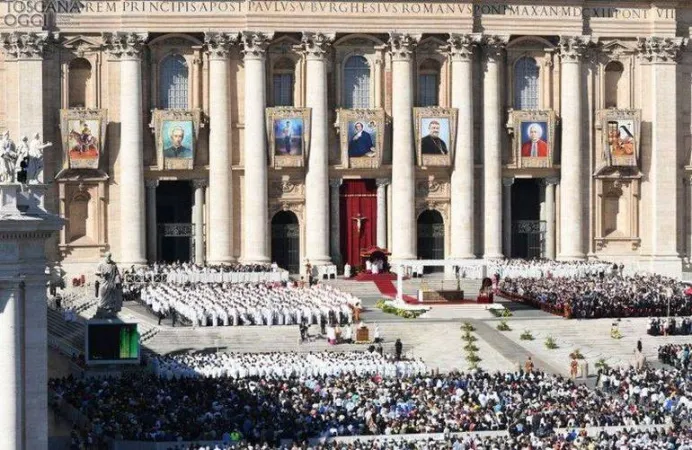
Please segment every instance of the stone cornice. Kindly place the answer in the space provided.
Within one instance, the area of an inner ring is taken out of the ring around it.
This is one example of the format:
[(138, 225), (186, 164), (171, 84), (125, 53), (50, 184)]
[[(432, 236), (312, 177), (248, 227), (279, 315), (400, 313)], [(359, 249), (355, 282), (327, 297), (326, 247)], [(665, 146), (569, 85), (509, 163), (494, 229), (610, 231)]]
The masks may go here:
[(503, 58), (507, 44), (509, 41), (509, 36), (503, 35), (483, 35), (480, 40), (483, 49), (484, 59), (495, 62), (499, 61)]
[(389, 50), (394, 60), (409, 60), (412, 58), (414, 49), (421, 37), (420, 35), (414, 35), (403, 33), (389, 32)]
[(27, 33), (19, 32), (10, 32), (8, 33), (0, 33), (0, 44), (5, 54), (12, 59), (32, 59), (39, 60), (43, 58), (46, 45), (49, 39), (49, 32), (31, 32)]
[(230, 51), (233, 45), (238, 44), (238, 33), (216, 32), (206, 32), (204, 38), (205, 48), (209, 55), (210, 59), (225, 59), (229, 57)]
[(116, 32), (112, 33), (102, 33), (105, 49), (113, 56), (120, 59), (140, 59), (147, 39), (148, 39), (148, 33), (124, 32)]
[(448, 45), (445, 47), (445, 51), (449, 54), (452, 61), (472, 61), (474, 51), (475, 47), (479, 45), (481, 41), (481, 35), (477, 34), (462, 34), (450, 33), (450, 37), (447, 41)]
[(267, 48), (274, 34), (273, 32), (266, 33), (264, 32), (243, 31), (242, 34), (242, 41), (243, 47), (242, 51), (245, 59), (259, 59), (264, 58)]
[(314, 59), (321, 60), (325, 59), (335, 38), (335, 34), (328, 34), (308, 32), (303, 32), (301, 39), (301, 43), (296, 47), (305, 54), (307, 59)]
[(592, 41), (591, 36), (561, 36), (558, 46), (559, 48), (559, 54), (563, 63), (574, 63), (580, 61), (586, 53), (588, 48)]
[(638, 48), (640, 58), (647, 62), (656, 63), (674, 63), (680, 58), (682, 51), (688, 42), (688, 38), (676, 37), (666, 37), (651, 36), (647, 37), (642, 37), (638, 38)]

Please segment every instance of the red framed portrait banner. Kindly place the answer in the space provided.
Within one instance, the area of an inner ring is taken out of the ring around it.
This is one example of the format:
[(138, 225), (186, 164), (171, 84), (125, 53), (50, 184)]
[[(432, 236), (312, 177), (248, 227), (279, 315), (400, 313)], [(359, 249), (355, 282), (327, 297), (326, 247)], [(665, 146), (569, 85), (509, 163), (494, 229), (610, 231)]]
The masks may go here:
[(344, 262), (356, 267), (361, 265), (360, 252), (376, 244), (377, 214), (377, 188), (375, 179), (344, 180), (340, 188), (340, 228), (341, 252)]

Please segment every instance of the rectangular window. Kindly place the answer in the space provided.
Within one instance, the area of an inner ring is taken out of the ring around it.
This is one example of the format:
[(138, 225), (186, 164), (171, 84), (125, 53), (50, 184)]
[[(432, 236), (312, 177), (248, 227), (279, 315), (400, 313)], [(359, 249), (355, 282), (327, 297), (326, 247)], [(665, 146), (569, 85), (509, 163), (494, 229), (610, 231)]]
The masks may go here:
[(294, 87), (293, 74), (275, 74), (273, 77), (273, 88), (274, 106), (293, 106), (293, 91)]
[(418, 103), (420, 107), (439, 106), (438, 97), (438, 89), (439, 83), (437, 74), (419, 74), (418, 99)]

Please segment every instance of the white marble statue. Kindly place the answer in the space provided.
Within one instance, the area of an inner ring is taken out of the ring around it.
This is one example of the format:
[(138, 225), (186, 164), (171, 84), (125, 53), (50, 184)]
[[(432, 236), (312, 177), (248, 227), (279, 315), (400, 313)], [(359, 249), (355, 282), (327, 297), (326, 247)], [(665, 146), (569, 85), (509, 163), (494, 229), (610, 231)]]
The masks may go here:
[(52, 146), (52, 142), (42, 142), (39, 133), (35, 133), (33, 138), (29, 145), (29, 159), (27, 167), (27, 183), (43, 183), (43, 149)]
[(122, 282), (121, 275), (117, 266), (112, 259), (110, 251), (105, 256), (104, 261), (98, 265), (96, 276), (99, 277), (98, 297), (99, 301), (97, 314), (104, 317), (113, 316), (122, 309)]
[(10, 138), (9, 131), (5, 131), (0, 142), (0, 183), (11, 183), (15, 181), (15, 166), (17, 159), (17, 155), (14, 142)]

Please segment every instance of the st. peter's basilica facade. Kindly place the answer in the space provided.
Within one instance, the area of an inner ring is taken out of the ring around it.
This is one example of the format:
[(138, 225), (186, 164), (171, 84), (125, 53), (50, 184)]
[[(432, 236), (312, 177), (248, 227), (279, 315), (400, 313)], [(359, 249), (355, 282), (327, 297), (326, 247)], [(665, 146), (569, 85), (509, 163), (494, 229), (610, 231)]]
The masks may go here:
[(90, 267), (108, 250), (125, 266), (160, 260), (270, 262), (298, 272), (305, 262), (360, 265), (361, 250), (376, 246), (390, 250), (393, 259), (456, 259), (514, 257), (623, 259), (646, 269), (679, 274), (682, 259), (692, 253), (690, 138), (692, 48), (686, 44), (692, 25), (692, 6), (684, 2), (557, 1), (553, 2), (454, 2), (259, 0), (175, 1), (17, 1), (1, 4), (0, 129), (16, 142), (37, 132), (54, 146), (45, 149), (46, 206), (68, 219), (51, 253), (68, 268)]

